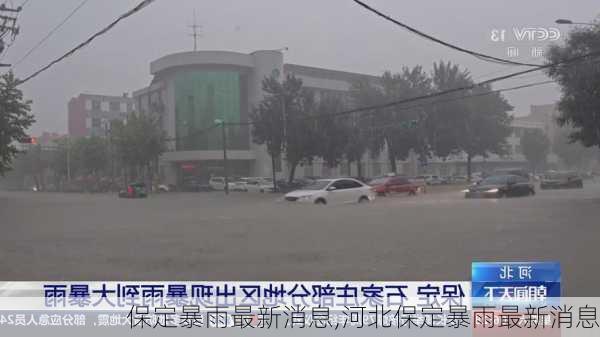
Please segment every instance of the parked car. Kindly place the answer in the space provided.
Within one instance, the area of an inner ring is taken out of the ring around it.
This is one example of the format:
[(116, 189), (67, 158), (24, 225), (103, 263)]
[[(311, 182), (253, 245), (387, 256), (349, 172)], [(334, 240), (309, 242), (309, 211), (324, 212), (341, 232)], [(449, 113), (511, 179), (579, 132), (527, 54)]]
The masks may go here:
[(292, 191), (299, 189), (305, 186), (307, 186), (313, 184), (316, 180), (304, 177), (305, 178), (301, 178), (295, 179), (290, 183), (286, 180), (281, 179), (277, 181), (277, 186), (278, 192), (286, 193)]
[(119, 191), (118, 196), (121, 198), (146, 198), (148, 194), (147, 193), (146, 185), (143, 183), (130, 183), (125, 190), (123, 190)]
[[(192, 177), (184, 179), (182, 186), (182, 191), (186, 192), (190, 192), (211, 191), (212, 187), (204, 182), (199, 178), (195, 177)], [(173, 190), (172, 188), (169, 190)]]
[(156, 190), (159, 192), (169, 192), (171, 191), (171, 187), (169, 185), (165, 184), (160, 184), (156, 186)]
[(423, 181), (426, 185), (438, 185), (442, 184), (442, 180), (439, 176), (435, 175), (422, 175), (415, 177), (412, 182), (419, 182)]
[(465, 192), (465, 198), (497, 198), (523, 196), (535, 195), (535, 188), (527, 178), (515, 175), (501, 175), (497, 176), (491, 176), (484, 179), (480, 182), (473, 185), (463, 192)]
[(540, 189), (556, 189), (579, 188), (583, 188), (583, 181), (581, 177), (575, 172), (562, 172), (550, 171), (545, 174), (542, 178), (540, 185)]
[(374, 192), (378, 195), (385, 196), (391, 193), (408, 193), (408, 195), (416, 195), (418, 190), (419, 186), (411, 182), (407, 177), (397, 176), (392, 177), (387, 176), (383, 177), (379, 177), (372, 180), (368, 183), (372, 187)]
[(244, 177), (229, 182), (229, 190), (234, 191), (244, 192), (248, 192), (247, 183), (252, 178)]
[(211, 177), (209, 180), (209, 185), (215, 190), (224, 190), (225, 184), (225, 178), (223, 177)]
[(375, 194), (371, 187), (355, 179), (349, 178), (341, 178), (337, 179), (324, 179), (318, 180), (311, 184), (286, 194), (284, 200), (291, 202), (298, 202), (319, 204), (323, 205), (328, 204), (334, 204), (358, 202), (359, 203), (368, 202), (374, 200)]
[(468, 183), (468, 177), (464, 176), (454, 176), (451, 178), (451, 182), (454, 184), (464, 184)]
[(501, 168), (503, 169), (498, 169), (494, 170), (494, 175), (515, 175), (520, 176), (525, 178), (529, 178), (529, 173), (525, 170), (521, 168)]
[(451, 184), (452, 182), (452, 177), (450, 176), (440, 176), (441, 184), (446, 185)]
[(246, 190), (252, 192), (261, 192), (259, 193), (272, 192), (274, 189), (274, 187), (272, 178), (264, 177), (257, 177), (253, 178), (249, 178), (246, 183)]

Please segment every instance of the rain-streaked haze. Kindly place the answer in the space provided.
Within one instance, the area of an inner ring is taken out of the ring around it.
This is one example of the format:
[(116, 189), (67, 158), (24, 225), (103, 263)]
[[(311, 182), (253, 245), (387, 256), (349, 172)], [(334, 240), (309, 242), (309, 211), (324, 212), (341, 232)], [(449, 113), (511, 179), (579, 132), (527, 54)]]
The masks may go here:
[[(23, 86), (24, 94), (34, 101), (33, 110), (37, 120), (32, 132), (51, 131), (66, 132), (67, 103), (70, 98), (84, 92), (117, 95), (144, 87), (150, 82), (149, 63), (163, 55), (193, 49), (190, 26), (195, 9), (198, 23), (203, 26), (198, 49), (249, 52), (259, 49), (289, 48), (284, 62), (379, 75), (385, 70), (398, 71), (403, 66), (424, 65), (428, 70), (434, 61), (449, 60), (468, 67), (476, 81), (514, 71), (520, 68), (491, 64), (426, 41), (369, 13), (349, 0), (217, 0), (156, 0), (152, 5), (127, 20), (80, 52)], [(411, 1), (380, 0), (369, 3), (396, 18), (428, 33), (467, 48), (506, 59), (506, 48), (512, 45), (521, 47), (521, 54), (516, 60), (538, 63), (543, 61), (531, 57), (529, 49), (534, 46), (545, 47), (546, 43), (507, 42), (495, 43), (490, 41), (491, 30), (530, 27), (557, 27), (553, 21), (561, 16), (578, 21), (592, 21), (599, 8), (597, 0), (579, 0), (574, 2), (553, 0), (502, 1), (460, 0), (452, 1), (430, 0)], [(13, 69), (19, 78), (25, 77), (86, 38), (135, 5), (138, 0), (91, 0), (40, 48)], [(19, 19), (21, 33), (2, 61), (13, 64), (79, 4), (81, 0), (30, 0)], [(558, 91), (551, 85), (506, 94), (518, 114), (527, 114), (530, 104), (551, 103), (558, 99)], [(543, 80), (544, 76), (538, 74), (496, 84), (497, 88)], [(559, 27), (564, 33), (568, 27)]]

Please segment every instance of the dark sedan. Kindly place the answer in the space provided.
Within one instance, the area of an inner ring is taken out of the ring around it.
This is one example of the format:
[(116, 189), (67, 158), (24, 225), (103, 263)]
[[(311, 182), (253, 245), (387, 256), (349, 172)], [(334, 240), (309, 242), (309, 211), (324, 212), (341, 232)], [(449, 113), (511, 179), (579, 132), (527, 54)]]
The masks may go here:
[(523, 196), (535, 195), (535, 186), (530, 183), (529, 179), (521, 176), (513, 175), (500, 175), (498, 176), (491, 176), (465, 190), (465, 198), (497, 198)]

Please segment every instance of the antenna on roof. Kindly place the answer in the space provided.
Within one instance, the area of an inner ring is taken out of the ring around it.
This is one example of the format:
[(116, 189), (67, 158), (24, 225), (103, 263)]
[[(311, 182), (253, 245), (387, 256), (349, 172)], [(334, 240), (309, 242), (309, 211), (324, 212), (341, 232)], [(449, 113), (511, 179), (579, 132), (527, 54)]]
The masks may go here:
[(188, 27), (192, 28), (192, 32), (190, 35), (193, 37), (194, 41), (194, 51), (197, 51), (197, 42), (199, 37), (201, 37), (201, 30), (202, 26), (197, 24), (196, 17), (196, 12), (194, 9), (193, 14), (193, 24)]

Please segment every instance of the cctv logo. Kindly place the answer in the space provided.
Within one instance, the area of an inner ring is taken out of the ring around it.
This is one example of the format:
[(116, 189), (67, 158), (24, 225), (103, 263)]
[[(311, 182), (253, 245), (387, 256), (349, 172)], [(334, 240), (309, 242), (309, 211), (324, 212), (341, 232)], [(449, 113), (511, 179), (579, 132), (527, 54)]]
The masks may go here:
[(520, 28), (522, 29), (513, 28), (513, 32), (516, 40), (519, 41), (556, 41), (560, 39), (561, 35), (560, 30), (556, 28), (548, 28), (550, 29), (542, 28)]
[[(514, 37), (516, 41), (558, 41), (561, 37), (561, 33), (559, 29), (555, 28), (513, 28)], [(496, 42), (502, 42), (506, 41), (506, 35), (507, 31), (504, 29), (492, 29), (490, 37), (491, 41)]]

